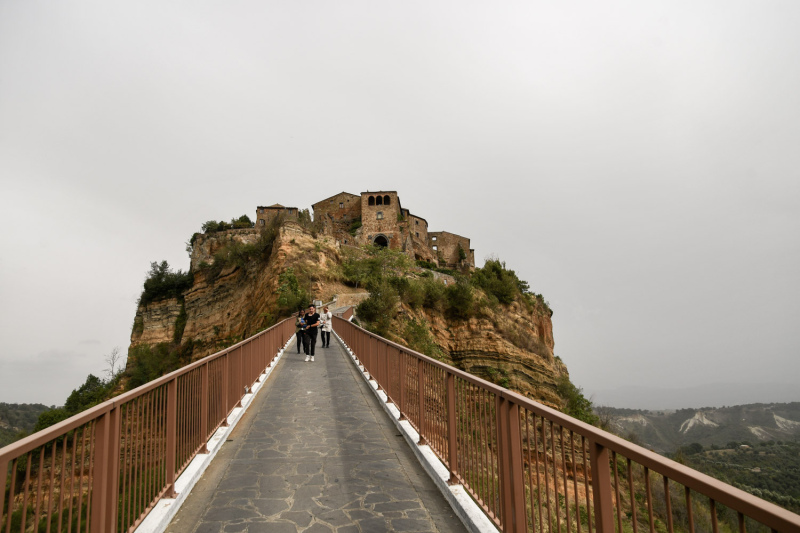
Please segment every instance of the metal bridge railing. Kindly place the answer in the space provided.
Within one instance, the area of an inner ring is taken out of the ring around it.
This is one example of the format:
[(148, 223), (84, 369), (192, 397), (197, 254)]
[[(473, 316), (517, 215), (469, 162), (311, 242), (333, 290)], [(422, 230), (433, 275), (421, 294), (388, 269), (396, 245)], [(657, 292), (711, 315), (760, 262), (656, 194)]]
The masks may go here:
[(479, 506), (504, 532), (622, 533), (756, 531), (800, 532), (800, 516), (671, 460), (496, 385), (442, 363), (373, 334), (336, 316), (333, 328), (400, 412), (400, 420), (407, 420), (420, 434), (420, 444), (428, 444), (450, 471), (450, 484), (462, 484)]
[(5, 489), (0, 498), (0, 533), (49, 532), (80, 532), (103, 533), (133, 531), (161, 497), (175, 497), (174, 482), (196, 454), (207, 453), (206, 443), (220, 426), (226, 425), (229, 415), (295, 332), (293, 320), (286, 320), (254, 336), (8, 446), (0, 448), (0, 469)]

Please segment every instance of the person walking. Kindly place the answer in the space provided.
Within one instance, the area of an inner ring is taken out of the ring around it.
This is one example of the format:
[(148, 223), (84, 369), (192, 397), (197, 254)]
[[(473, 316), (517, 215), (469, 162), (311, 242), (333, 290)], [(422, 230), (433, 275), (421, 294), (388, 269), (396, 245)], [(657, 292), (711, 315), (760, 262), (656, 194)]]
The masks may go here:
[(304, 340), (304, 331), (305, 327), (304, 312), (300, 309), (296, 318), (296, 332), (297, 353), (300, 354), (302, 348), (306, 344)]
[(321, 339), (323, 347), (329, 347), (330, 343), (330, 339), (332, 328), (332, 314), (329, 310), (328, 306), (323, 307), (323, 312), (321, 316)]
[(316, 340), (317, 338), (317, 329), (320, 324), (320, 315), (316, 313), (316, 309), (314, 305), (310, 305), (307, 312), (304, 317), (306, 325), (305, 333), (308, 343), (308, 349), (306, 352), (306, 362), (310, 361), (314, 362)]

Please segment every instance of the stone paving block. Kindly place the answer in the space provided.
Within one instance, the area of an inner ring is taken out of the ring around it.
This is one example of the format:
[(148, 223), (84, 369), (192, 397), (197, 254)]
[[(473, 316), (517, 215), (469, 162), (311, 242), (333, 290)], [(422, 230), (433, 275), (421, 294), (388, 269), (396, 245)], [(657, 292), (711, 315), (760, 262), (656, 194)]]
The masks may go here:
[(248, 525), (247, 533), (297, 533), (298, 530), (295, 524), (288, 522), (273, 522), (271, 523), (253, 523)]
[(317, 522), (310, 527), (304, 530), (307, 533), (330, 533), (335, 530), (331, 526), (321, 523)]
[(288, 511), (280, 514), (280, 518), (286, 520), (290, 521), (297, 525), (301, 527), (307, 527), (312, 521), (314, 517), (312, 514), (306, 511), (297, 512), (295, 511)]
[(270, 517), (289, 509), (290, 505), (286, 500), (276, 499), (257, 499), (253, 500), (253, 504), (260, 514), (265, 517)]

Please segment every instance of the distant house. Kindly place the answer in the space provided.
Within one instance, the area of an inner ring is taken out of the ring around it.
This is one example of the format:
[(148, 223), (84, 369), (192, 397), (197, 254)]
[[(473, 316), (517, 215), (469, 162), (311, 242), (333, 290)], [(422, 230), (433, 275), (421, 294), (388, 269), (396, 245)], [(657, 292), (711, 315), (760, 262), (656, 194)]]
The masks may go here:
[(282, 216), (289, 218), (298, 218), (298, 208), (294, 207), (287, 207), (277, 203), (270, 206), (258, 206), (256, 216), (255, 227), (264, 227), (277, 217)]

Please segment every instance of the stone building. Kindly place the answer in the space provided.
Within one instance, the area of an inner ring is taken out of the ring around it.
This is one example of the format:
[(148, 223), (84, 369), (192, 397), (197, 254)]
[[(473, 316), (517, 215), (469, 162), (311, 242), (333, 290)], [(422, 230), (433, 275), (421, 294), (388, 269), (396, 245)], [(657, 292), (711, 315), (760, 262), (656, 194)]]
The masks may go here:
[(432, 250), (436, 253), (440, 266), (446, 266), (449, 268), (458, 268), (464, 266), (468, 266), (473, 269), (475, 265), (474, 254), (474, 250), (470, 248), (470, 239), (459, 235), (444, 231), (428, 233), (428, 244)]
[(355, 231), (361, 223), (361, 196), (345, 192), (341, 192), (312, 205), (314, 221), (320, 224), (322, 232), (333, 236), (342, 244), (356, 244), (354, 235), (350, 234), (351, 230)]
[(282, 215), (288, 218), (292, 218), (296, 219), (298, 216), (298, 208), (294, 207), (286, 207), (276, 203), (270, 206), (258, 206), (257, 209), (255, 227), (257, 228), (266, 226), (274, 219)]
[[(411, 213), (409, 209), (403, 208), (397, 191), (367, 191), (358, 195), (342, 191), (312, 205), (314, 221), (322, 233), (331, 236), (342, 245), (358, 245), (373, 244), (403, 251), (414, 259), (429, 261), (451, 268), (474, 268), (474, 250), (470, 249), (470, 239), (448, 232), (430, 232), (425, 218)], [(277, 204), (267, 207), (258, 207), (256, 227), (262, 226), (280, 214), (297, 217), (297, 208), (289, 208)]]

